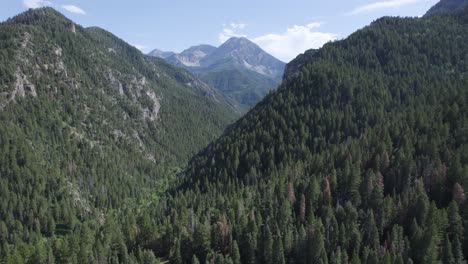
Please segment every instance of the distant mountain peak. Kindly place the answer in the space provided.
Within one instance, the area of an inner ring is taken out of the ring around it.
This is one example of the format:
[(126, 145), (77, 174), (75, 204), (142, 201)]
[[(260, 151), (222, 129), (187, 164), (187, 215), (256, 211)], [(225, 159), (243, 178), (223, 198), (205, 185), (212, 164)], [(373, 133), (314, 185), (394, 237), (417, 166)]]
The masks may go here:
[(282, 76), (285, 64), (281, 61), (275, 58), (263, 50), (256, 44), (250, 40), (244, 37), (231, 37), (217, 48), (210, 45), (203, 44), (191, 47), (178, 54), (165, 58), (165, 60), (174, 65), (184, 67), (197, 74), (200, 78), (220, 91), (229, 98), (233, 98), (241, 107), (248, 106), (252, 106), (265, 95), (270, 90), (276, 88)]
[(199, 45), (193, 46), (181, 52), (180, 55), (187, 56), (195, 56), (201, 59), (202, 58), (210, 54), (215, 50), (216, 50), (216, 47), (206, 44), (201, 44)]
[(244, 37), (231, 37), (220, 46), (219, 48), (225, 47), (229, 47), (232, 49), (234, 49), (244, 47), (250, 47), (258, 49), (262, 51), (263, 51), (259, 46), (250, 40)]
[(245, 37), (232, 37), (230, 38), (223, 43), (252, 43), (252, 44), (254, 43)]
[(200, 50), (204, 51), (208, 53), (210, 53), (217, 48), (211, 45), (205, 44), (201, 44), (199, 45), (193, 46), (181, 52), (183, 53), (188, 52), (195, 50)]
[(158, 57), (164, 59), (168, 58), (169, 57), (174, 55), (176, 53), (169, 51), (164, 51), (157, 49), (155, 49), (148, 53), (149, 56)]
[(227, 61), (235, 67), (242, 68), (267, 76), (275, 78), (280, 77), (283, 73), (284, 67), (284, 63), (270, 55), (253, 42), (245, 37), (231, 37), (208, 56), (205, 57), (202, 61), (202, 65), (208, 67), (219, 64), (221, 62), (226, 63)]

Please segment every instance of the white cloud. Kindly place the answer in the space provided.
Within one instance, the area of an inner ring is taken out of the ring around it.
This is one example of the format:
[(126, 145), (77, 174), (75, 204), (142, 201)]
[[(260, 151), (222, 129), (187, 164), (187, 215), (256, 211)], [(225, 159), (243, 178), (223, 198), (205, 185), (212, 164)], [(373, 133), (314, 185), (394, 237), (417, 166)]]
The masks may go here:
[(143, 45), (139, 44), (130, 44), (133, 46), (143, 52), (145, 50), (146, 50), (147, 47)]
[(240, 23), (230, 23), (230, 26), (235, 29), (244, 29), (247, 25), (248, 24)]
[(232, 37), (247, 37), (247, 35), (239, 33), (238, 31), (241, 31), (246, 28), (247, 24), (239, 23), (231, 23), (227, 25), (225, 24), (223, 24), (223, 29), (221, 33), (219, 33), (218, 38), (220, 43), (224, 43), (227, 40)]
[[(302, 26), (295, 25), (286, 29), (286, 31), (278, 34), (272, 33), (256, 37), (250, 39), (267, 52), (279, 59), (288, 62), (299, 54), (311, 48), (319, 48), (327, 42), (337, 39), (338, 35), (331, 33), (322, 32), (315, 30), (322, 25), (318, 21)], [(238, 23), (231, 23), (229, 24), (223, 24), (223, 30), (218, 36), (220, 43), (223, 43), (231, 37), (246, 37), (248, 36), (241, 31), (246, 28), (247, 24)]]
[(23, 0), (23, 5), (27, 7), (28, 8), (39, 8), (44, 6), (51, 5), (51, 2), (44, 0)]
[(72, 13), (83, 15), (86, 15), (86, 12), (82, 9), (74, 5), (62, 5), (62, 8)]
[[(24, 6), (28, 8), (38, 8), (46, 6), (52, 6), (56, 7), (57, 6), (50, 1), (46, 0), (22, 0)], [(62, 5), (61, 7), (66, 10), (72, 13), (83, 15), (87, 15), (85, 11), (79, 7), (74, 5)]]
[(424, 1), (425, 0), (384, 0), (382, 1), (376, 2), (361, 6), (356, 8), (350, 12), (345, 14), (348, 15), (356, 15), (360, 14), (367, 13), (379, 10), (391, 8), (396, 8), (407, 5), (413, 4)]
[(337, 39), (338, 35), (337, 34), (315, 31), (313, 30), (320, 27), (321, 23), (314, 22), (303, 26), (295, 25), (289, 28), (285, 32), (278, 34), (268, 34), (251, 39), (252, 41), (259, 45), (263, 49), (277, 58), (283, 61), (287, 62), (294, 58), (299, 54), (311, 48), (319, 48), (324, 44), (330, 41)]

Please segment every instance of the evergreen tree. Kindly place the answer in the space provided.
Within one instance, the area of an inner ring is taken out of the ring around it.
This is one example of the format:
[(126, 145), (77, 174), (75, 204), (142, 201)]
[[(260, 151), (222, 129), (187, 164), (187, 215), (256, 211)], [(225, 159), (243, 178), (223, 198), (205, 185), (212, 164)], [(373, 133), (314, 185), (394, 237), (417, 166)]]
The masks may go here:
[(307, 247), (308, 252), (307, 263), (326, 263), (329, 261), (328, 260), (324, 244), (324, 238), (319, 228), (315, 228), (315, 229), (309, 231), (308, 242), (307, 241), (308, 249)]
[(363, 236), (363, 241), (366, 245), (370, 246), (371, 249), (376, 250), (378, 249), (380, 244), (379, 241), (379, 235), (373, 212), (372, 210), (369, 210), (365, 220)]
[(287, 263), (285, 261), (284, 250), (282, 240), (278, 232), (277, 235), (277, 236), (273, 243), (273, 250), (272, 259), (272, 263), (283, 264)]
[(445, 263), (449, 264), (456, 263), (455, 259), (452, 252), (452, 245), (449, 239), (448, 235), (446, 235), (442, 246), (442, 262)]
[(241, 259), (238, 245), (236, 240), (233, 241), (232, 252), (232, 259), (234, 264), (239, 264), (241, 263)]
[(447, 211), (448, 219), (448, 236), (449, 240), (452, 244), (452, 253), (457, 263), (462, 263), (464, 259), (463, 252), (461, 246), (461, 241), (463, 241), (463, 222), (461, 217), (459, 213), (459, 209), (457, 203), (454, 201), (452, 201), (449, 206)]
[(195, 227), (195, 230), (193, 236), (193, 246), (194, 252), (202, 263), (204, 263), (206, 259), (206, 257), (210, 249), (210, 234), (209, 230), (207, 226), (201, 223)]
[(261, 252), (263, 255), (262, 262), (265, 263), (273, 263), (273, 238), (272, 234), (268, 225), (267, 224), (264, 230), (263, 238), (261, 242), (262, 245)]
[(192, 262), (192, 264), (200, 264), (200, 263), (196, 255), (193, 255)]

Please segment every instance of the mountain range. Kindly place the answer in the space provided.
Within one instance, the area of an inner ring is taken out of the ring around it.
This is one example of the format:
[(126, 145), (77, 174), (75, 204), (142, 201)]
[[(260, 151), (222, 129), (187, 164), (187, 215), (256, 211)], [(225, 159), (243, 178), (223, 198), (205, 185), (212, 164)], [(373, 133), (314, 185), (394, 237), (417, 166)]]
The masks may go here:
[(149, 56), (158, 57), (164, 59), (165, 59), (174, 55), (176, 54), (173, 52), (166, 52), (156, 49), (153, 50), (149, 53), (148, 54)]
[[(451, 0), (442, 0), (433, 10), (445, 10), (420, 18), (383, 17), (342, 40), (328, 43), (318, 50), (308, 50), (286, 65), (280, 84), (241, 117), (231, 98), (203, 80), (202, 74), (193, 70), (204, 66), (175, 66), (162, 59), (146, 55), (105, 30), (97, 27), (83, 28), (51, 8), (31, 9), (0, 24), (0, 263), (215, 263), (219, 264), (262, 263), (465, 263), (468, 255), (468, 202), (465, 195), (468, 185), (468, 7), (447, 5)], [(232, 39), (218, 48), (207, 46), (195, 47), (179, 61), (222, 69), (245, 62), (266, 74), (275, 72), (268, 56), (261, 58), (247, 56), (253, 48), (246, 39)], [(156, 51), (161, 56), (176, 56)]]
[(243, 111), (251, 107), (278, 85), (282, 77), (285, 64), (262, 50), (259, 46), (247, 39), (242, 37), (232, 37), (217, 48), (209, 45), (200, 45), (191, 47), (178, 54), (154, 50), (148, 55), (160, 57), (164, 59), (173, 65), (185, 68), (226, 96), (227, 98), (232, 99), (237, 108)]
[[(161, 256), (169, 256), (173, 262), (193, 263), (192, 259), (223, 263), (465, 263), (468, 252), (468, 203), (465, 195), (468, 184), (468, 161), (465, 154), (468, 147), (467, 127), (468, 95), (467, 55), (468, 51), (468, 8), (455, 9), (423, 18), (384, 17), (340, 41), (326, 44), (321, 49), (305, 52), (287, 65), (282, 84), (267, 96), (216, 140), (191, 160), (182, 179), (170, 189), (170, 202), (153, 211), (169, 208), (179, 213), (175, 218), (159, 214), (151, 214), (159, 224), (156, 230), (170, 230), (159, 235), (147, 245), (165, 245), (173, 238), (179, 238), (170, 251), (154, 249)], [(179, 232), (172, 232), (171, 224), (184, 226)]]

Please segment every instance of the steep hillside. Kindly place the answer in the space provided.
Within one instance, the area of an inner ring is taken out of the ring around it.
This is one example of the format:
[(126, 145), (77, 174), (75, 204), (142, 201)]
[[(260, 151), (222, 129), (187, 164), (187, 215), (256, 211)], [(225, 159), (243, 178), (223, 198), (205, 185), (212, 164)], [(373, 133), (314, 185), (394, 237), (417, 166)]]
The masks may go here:
[[(281, 86), (271, 93), (225, 133), (191, 161), (184, 177), (164, 202), (147, 208), (158, 229), (146, 244), (161, 256), (170, 256), (174, 262), (191, 263), (192, 259), (204, 261), (243, 263), (463, 263), (468, 253), (468, 204), (464, 195), (468, 184), (468, 99), (468, 9), (453, 14), (419, 19), (383, 17), (344, 40), (328, 44), (305, 60), (302, 56), (291, 65), (301, 65), (285, 78)], [(172, 245), (170, 250), (159, 245)]]
[[(39, 257), (56, 258), (56, 262), (63, 263), (89, 263), (103, 256), (116, 257), (109, 243), (124, 245), (122, 231), (108, 224), (118, 218), (111, 208), (119, 208), (118, 214), (133, 202), (145, 197), (148, 190), (161, 185), (174, 168), (184, 166), (189, 158), (221, 133), (235, 117), (232, 107), (215, 91), (186, 71), (173, 67), (160, 59), (148, 57), (108, 32), (98, 28), (82, 28), (51, 8), (42, 8), (28, 11), (0, 24), (0, 245), (0, 262), (23, 263), (12, 259)], [(69, 241), (84, 232), (87, 236), (101, 238), (83, 245), (83, 255), (63, 253), (80, 246), (68, 245)], [(36, 252), (32, 246), (30, 252), (25, 243), (36, 245), (40, 241), (43, 251)], [(101, 233), (102, 228), (112, 229), (112, 235)], [(19, 246), (29, 251), (18, 253)], [(93, 247), (99, 247), (98, 253), (93, 253)], [(30, 260), (26, 263), (43, 263)]]
[(287, 64), (284, 71), (283, 78), (290, 77), (294, 74), (299, 72), (302, 67), (306, 64), (311, 62), (314, 56), (318, 50), (314, 49), (310, 49), (303, 53), (304, 54), (299, 54), (296, 58)]

